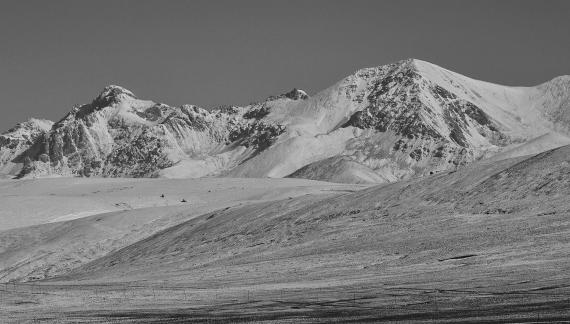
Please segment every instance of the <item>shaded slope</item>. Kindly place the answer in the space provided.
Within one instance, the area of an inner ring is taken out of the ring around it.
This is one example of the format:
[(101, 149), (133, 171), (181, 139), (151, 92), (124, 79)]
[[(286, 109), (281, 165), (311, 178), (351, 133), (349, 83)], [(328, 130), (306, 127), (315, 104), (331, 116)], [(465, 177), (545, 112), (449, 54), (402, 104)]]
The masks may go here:
[(536, 154), (570, 144), (570, 137), (556, 133), (547, 133), (522, 144), (516, 145), (511, 148), (505, 148), (505, 150), (490, 157), (489, 160), (497, 161), (503, 159)]
[(367, 167), (346, 156), (337, 156), (315, 162), (305, 166), (286, 177), (295, 178), (301, 178), (341, 183), (386, 183), (390, 181)]

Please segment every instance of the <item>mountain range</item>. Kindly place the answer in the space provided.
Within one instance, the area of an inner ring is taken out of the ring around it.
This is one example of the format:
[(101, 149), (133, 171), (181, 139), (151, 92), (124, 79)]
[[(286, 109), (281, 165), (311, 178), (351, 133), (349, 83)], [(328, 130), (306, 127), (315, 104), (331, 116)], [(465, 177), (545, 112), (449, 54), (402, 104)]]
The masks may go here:
[(115, 85), (108, 86), (90, 103), (73, 107), (69, 113), (57, 122), (35, 119), (19, 124), (0, 135), (0, 177), (48, 177), (53, 176), (194, 178), (210, 176), (235, 177), (291, 177), (347, 183), (388, 183), (418, 177), (456, 168), (481, 159), (498, 160), (541, 152), (570, 143), (570, 76), (561, 76), (534, 87), (511, 87), (475, 80), (421, 60), (409, 59), (382, 66), (362, 69), (312, 96), (298, 89), (245, 106), (224, 106), (207, 109), (191, 105), (176, 107), (139, 98), (129, 90)]

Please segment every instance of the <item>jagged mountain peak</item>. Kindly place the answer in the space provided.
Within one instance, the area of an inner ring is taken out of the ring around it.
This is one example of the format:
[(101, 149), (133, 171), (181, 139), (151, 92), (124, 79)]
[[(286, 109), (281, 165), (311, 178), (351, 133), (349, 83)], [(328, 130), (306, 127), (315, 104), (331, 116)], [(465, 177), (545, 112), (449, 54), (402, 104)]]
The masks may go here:
[[(427, 61), (422, 60), (420, 59), (412, 58), (408, 58), (406, 59), (400, 60), (393, 63), (391, 64), (398, 66), (399, 66), (403, 69), (413, 70), (414, 71), (418, 71), (423, 67), (431, 67), (442, 68), (440, 67)], [(378, 66), (381, 67), (383, 66)]]
[(410, 58), (383, 65), (359, 69), (344, 80), (351, 80), (355, 78), (359, 78), (374, 82), (380, 79), (384, 79), (390, 76), (399, 76), (404, 79), (408, 79), (413, 82), (418, 83), (423, 79), (437, 84), (443, 87), (454, 88), (448, 84), (448, 81), (467, 80), (475, 82), (479, 82), (486, 83), (486, 82), (472, 79), (427, 61), (414, 58)]
[(29, 120), (17, 124), (13, 127), (6, 131), (1, 134), (4, 135), (16, 135), (25, 132), (34, 130), (46, 132), (50, 130), (54, 123), (50, 120), (34, 118), (30, 118)]
[(28, 150), (41, 138), (50, 131), (54, 123), (48, 120), (31, 118), (28, 121), (20, 123), (0, 135), (0, 179), (6, 174), (16, 175), (20, 171), (23, 160), (22, 154)]
[(292, 89), (292, 90), (284, 94), (285, 97), (295, 100), (299, 100), (300, 99), (304, 100), (309, 98), (308, 94), (303, 90), (295, 88)]
[(110, 120), (119, 116), (130, 120), (134, 122), (145, 122), (138, 114), (151, 107), (156, 106), (166, 106), (163, 104), (158, 104), (152, 101), (138, 99), (133, 92), (123, 87), (116, 85), (107, 85), (91, 103), (80, 105), (75, 105), (71, 111), (55, 124), (57, 127), (74, 121), (78, 119), (86, 120), (98, 117), (94, 116), (96, 112), (103, 112), (103, 117)]
[(1, 137), (27, 141), (39, 134), (49, 132), (52, 127), (54, 123), (48, 120), (32, 118), (27, 121), (16, 124), (15, 126), (4, 132), (0, 134)]
[(303, 90), (297, 88), (293, 88), (291, 91), (281, 94), (282, 95), (272, 96), (268, 97), (266, 101), (273, 101), (279, 99), (287, 98), (293, 100), (305, 100), (309, 98), (308, 94)]
[(121, 86), (115, 85), (107, 85), (101, 92), (97, 98), (103, 98), (111, 96), (117, 96), (121, 94), (124, 94), (134, 98), (136, 98), (136, 97), (133, 93), (133, 92)]
[(382, 65), (377, 66), (373, 66), (359, 69), (347, 78), (354, 77), (371, 76), (375, 77), (378, 76), (382, 76), (387, 73), (399, 72), (408, 71), (413, 72), (417, 72), (421, 66), (437, 66), (431, 63), (417, 59), (409, 58)]
[(123, 87), (116, 85), (107, 85), (102, 91), (95, 99), (93, 103), (98, 106), (107, 106), (121, 101), (125, 99), (137, 99), (137, 97), (129, 90)]

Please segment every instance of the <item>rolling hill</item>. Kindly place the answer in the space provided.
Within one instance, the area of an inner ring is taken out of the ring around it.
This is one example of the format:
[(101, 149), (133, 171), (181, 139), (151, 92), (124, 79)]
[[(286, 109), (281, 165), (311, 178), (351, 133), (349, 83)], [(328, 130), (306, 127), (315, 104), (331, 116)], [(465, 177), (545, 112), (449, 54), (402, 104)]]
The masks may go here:
[[(474, 163), (460, 169), (355, 191), (343, 189), (319, 195), (307, 194), (283, 199), (256, 201), (191, 215), (189, 207), (164, 207), (121, 214), (105, 214), (67, 221), (1, 232), (0, 237), (13, 243), (1, 254), (9, 259), (20, 251), (30, 257), (34, 251), (55, 255), (44, 258), (46, 265), (30, 259), (46, 275), (45, 280), (17, 286), (3, 298), (8, 311), (19, 321), (37, 319), (34, 314), (62, 322), (128, 320), (138, 322), (175, 321), (308, 321), (312, 318), (335, 320), (424, 322), (437, 318), (451, 322), (492, 321), (560, 321), (570, 317), (567, 306), (570, 289), (566, 272), (569, 256), (570, 146), (564, 146), (537, 155)], [(156, 228), (146, 226), (144, 235), (130, 229), (136, 238), (121, 246), (109, 247), (89, 260), (82, 259), (70, 252), (87, 255), (86, 250), (77, 250), (79, 236), (94, 242), (108, 236), (121, 238), (139, 217), (159, 220), (158, 224), (173, 218), (172, 213), (187, 214)], [(26, 270), (27, 265), (16, 263), (2, 271)], [(51, 274), (45, 270), (50, 261), (59, 268)], [(34, 279), (34, 271), (30, 273), (24, 280)], [(77, 260), (74, 265), (61, 260)], [(20, 241), (13, 239), (25, 233)], [(111, 230), (119, 234), (109, 236)]]

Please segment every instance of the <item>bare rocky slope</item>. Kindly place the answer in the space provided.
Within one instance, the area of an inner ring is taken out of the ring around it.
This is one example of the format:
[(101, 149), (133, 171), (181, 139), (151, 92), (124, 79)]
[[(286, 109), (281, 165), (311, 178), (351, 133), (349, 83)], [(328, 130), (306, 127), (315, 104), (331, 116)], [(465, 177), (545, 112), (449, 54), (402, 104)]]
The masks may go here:
[(31, 164), (31, 158), (29, 161), (25, 161), (26, 154), (24, 154), (31, 146), (47, 133), (48, 133), (53, 125), (53, 122), (45, 120), (31, 119), (30, 120), (19, 124), (0, 135), (0, 177), (3, 175), (15, 174), (23, 167), (24, 163)]
[(78, 106), (56, 123), (31, 121), (5, 133), (0, 138), (0, 171), (4, 176), (37, 177), (53, 175), (76, 176), (192, 178), (208, 176), (255, 177), (304, 177), (321, 180), (362, 183), (392, 182), (451, 169), (506, 151), (511, 152), (507, 156), (535, 153), (569, 143), (570, 119), (570, 77), (562, 76), (535, 87), (508, 87), (475, 80), (420, 60), (405, 60), (384, 66), (362, 69), (311, 97), (298, 89), (245, 107), (227, 106), (207, 110), (191, 105), (176, 107), (137, 98), (131, 91), (118, 86), (109, 86), (89, 104)]

